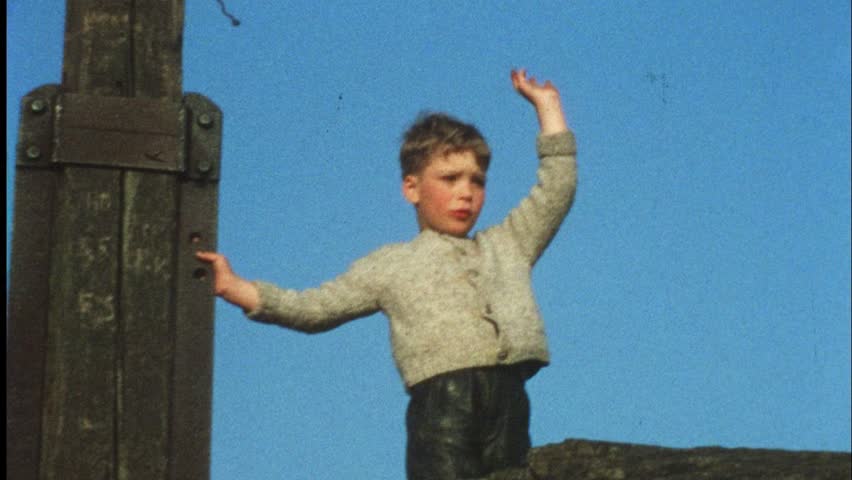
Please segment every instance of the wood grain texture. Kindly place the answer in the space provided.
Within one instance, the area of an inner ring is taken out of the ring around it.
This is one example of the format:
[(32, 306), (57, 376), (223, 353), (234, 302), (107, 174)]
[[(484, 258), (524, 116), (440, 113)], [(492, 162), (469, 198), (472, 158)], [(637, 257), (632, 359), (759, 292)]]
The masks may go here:
[[(7, 389), (8, 423), (7, 474), (16, 479), (175, 480), (208, 479), (212, 379), (213, 303), (206, 269), (192, 257), (196, 248), (215, 248), (221, 111), (201, 96), (189, 95), (189, 102), (209, 109), (216, 126), (187, 124), (187, 98), (182, 95), (181, 60), (184, 5), (183, 0), (67, 0), (62, 84), (38, 88), (23, 99), (17, 156), (16, 203), (11, 282), (9, 300)], [(187, 173), (187, 157), (206, 166)]]

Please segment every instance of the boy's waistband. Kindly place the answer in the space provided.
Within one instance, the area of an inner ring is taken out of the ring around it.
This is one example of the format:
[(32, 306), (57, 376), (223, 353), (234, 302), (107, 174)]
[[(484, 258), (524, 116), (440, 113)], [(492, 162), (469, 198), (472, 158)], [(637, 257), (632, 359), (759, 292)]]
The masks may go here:
[(471, 367), (443, 373), (427, 379), (412, 386), (408, 389), (409, 393), (413, 395), (417, 392), (426, 388), (431, 384), (451, 378), (476, 373), (504, 375), (517, 378), (523, 382), (525, 382), (537, 373), (546, 364), (540, 361), (533, 360), (529, 360), (513, 364), (505, 365), (497, 365), (478, 367)]

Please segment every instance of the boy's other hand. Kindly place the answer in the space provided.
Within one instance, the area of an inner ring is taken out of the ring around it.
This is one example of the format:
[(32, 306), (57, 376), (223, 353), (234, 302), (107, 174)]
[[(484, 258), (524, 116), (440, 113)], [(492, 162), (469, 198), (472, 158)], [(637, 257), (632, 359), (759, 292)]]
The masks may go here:
[(535, 107), (539, 120), (542, 134), (550, 134), (562, 132), (568, 130), (561, 104), (560, 96), (556, 87), (548, 80), (542, 85), (533, 77), (527, 77), (526, 69), (519, 69), (511, 71), (511, 78), (514, 89)]
[(209, 263), (213, 271), (214, 277), (214, 293), (218, 296), (222, 296), (228, 291), (228, 287), (234, 282), (235, 275), (226, 257), (223, 255), (213, 252), (206, 252), (200, 251), (196, 253), (196, 258), (204, 262)]
[(214, 252), (206, 252), (200, 251), (196, 253), (196, 258), (211, 265), (214, 277), (214, 284), (213, 288), (214, 294), (221, 297), (227, 301), (248, 311), (256, 310), (259, 305), (259, 295), (255, 286), (249, 282), (235, 274), (225, 256)]

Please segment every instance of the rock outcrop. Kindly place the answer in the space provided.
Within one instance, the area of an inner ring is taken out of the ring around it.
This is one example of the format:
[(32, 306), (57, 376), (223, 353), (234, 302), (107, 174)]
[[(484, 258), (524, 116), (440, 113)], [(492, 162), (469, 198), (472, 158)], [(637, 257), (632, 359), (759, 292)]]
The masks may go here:
[(852, 473), (852, 454), (845, 452), (822, 452), (710, 447), (679, 449), (654, 446), (570, 439), (560, 443), (534, 448), (529, 455), (528, 469), (503, 471), (490, 475), (486, 480), (687, 480), (697, 479), (718, 480), (849, 480)]

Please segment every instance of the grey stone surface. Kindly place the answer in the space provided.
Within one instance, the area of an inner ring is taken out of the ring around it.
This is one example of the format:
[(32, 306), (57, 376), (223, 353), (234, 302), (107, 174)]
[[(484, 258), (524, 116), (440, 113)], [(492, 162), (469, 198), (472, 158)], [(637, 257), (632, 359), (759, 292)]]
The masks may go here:
[(762, 449), (707, 447), (681, 449), (644, 445), (569, 439), (561, 443), (534, 448), (529, 455), (529, 467), (525, 470), (508, 470), (494, 473), (485, 480), (679, 480), (696, 479), (721, 480), (848, 480), (852, 474), (852, 455), (848, 452), (793, 451)]

